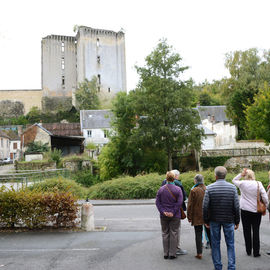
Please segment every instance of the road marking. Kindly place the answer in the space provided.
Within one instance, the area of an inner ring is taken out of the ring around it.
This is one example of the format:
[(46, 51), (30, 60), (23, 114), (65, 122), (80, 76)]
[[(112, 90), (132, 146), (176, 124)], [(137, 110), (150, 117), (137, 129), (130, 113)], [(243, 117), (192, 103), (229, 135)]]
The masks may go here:
[[(98, 248), (79, 248), (77, 249), (7, 249), (3, 250), (5, 249), (0, 249), (0, 252), (41, 252), (58, 251), (96, 251), (100, 249)], [(0, 266), (1, 268), (1, 264)]]
[(112, 221), (155, 221), (161, 219), (159, 218), (95, 218), (96, 221), (101, 221), (105, 220)]

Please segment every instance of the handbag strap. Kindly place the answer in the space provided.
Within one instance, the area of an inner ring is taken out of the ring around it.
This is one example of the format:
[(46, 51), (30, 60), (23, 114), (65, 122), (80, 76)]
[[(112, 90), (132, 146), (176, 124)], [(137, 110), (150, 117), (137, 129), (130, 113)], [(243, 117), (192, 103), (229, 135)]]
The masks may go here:
[(257, 183), (257, 202), (261, 201), (260, 200), (260, 196), (259, 185), (258, 181), (256, 181)]
[(166, 184), (165, 186), (173, 198), (177, 201), (176, 198)]

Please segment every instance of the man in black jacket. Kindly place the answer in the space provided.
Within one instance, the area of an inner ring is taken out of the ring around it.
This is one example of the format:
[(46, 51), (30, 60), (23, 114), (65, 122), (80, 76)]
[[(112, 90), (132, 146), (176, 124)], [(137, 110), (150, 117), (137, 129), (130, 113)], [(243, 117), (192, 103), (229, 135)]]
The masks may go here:
[(211, 241), (212, 253), (212, 259), (216, 270), (221, 270), (222, 268), (221, 255), (220, 251), (221, 227), (223, 227), (223, 230), (227, 247), (228, 261), (228, 270), (235, 270), (235, 259), (234, 236), (234, 230), (238, 229), (239, 224), (240, 220), (239, 207), (239, 201), (236, 187), (225, 180), (226, 175), (227, 171), (225, 167), (220, 166), (215, 168), (216, 182), (208, 186), (205, 195), (203, 203), (203, 216), (206, 227), (210, 228)]

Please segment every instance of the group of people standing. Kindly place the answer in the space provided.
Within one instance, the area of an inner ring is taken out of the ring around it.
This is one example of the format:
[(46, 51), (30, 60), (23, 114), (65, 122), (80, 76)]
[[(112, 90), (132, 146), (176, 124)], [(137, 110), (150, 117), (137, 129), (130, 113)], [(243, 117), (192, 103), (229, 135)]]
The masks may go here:
[[(216, 182), (206, 187), (204, 184), (204, 179), (201, 174), (197, 174), (194, 178), (194, 185), (191, 189), (188, 199), (187, 214), (187, 219), (194, 227), (196, 248), (197, 252), (195, 256), (198, 259), (202, 259), (202, 243), (203, 231), (205, 230), (211, 249), (213, 263), (216, 270), (222, 270), (222, 264), (220, 248), (221, 230), (222, 226), (227, 247), (228, 263), (228, 270), (235, 270), (235, 261), (234, 230), (238, 229), (241, 215), (246, 251), (248, 257), (253, 253), (254, 257), (260, 257), (260, 244), (259, 231), (262, 214), (257, 211), (257, 197), (259, 196), (264, 205), (268, 205), (270, 189), (267, 194), (261, 182), (255, 180), (255, 173), (251, 170), (245, 169), (232, 180), (233, 184), (228, 183), (226, 180), (227, 171), (225, 167), (219, 166), (215, 168), (215, 174)], [(175, 259), (179, 255), (187, 254), (187, 252), (180, 247), (180, 235), (181, 219), (185, 219), (185, 206), (186, 193), (179, 178), (179, 171), (174, 170), (167, 173), (161, 187), (157, 193), (156, 200), (156, 205), (160, 213), (160, 219), (162, 232), (164, 259)], [(240, 189), (241, 195), (240, 204), (236, 186)]]

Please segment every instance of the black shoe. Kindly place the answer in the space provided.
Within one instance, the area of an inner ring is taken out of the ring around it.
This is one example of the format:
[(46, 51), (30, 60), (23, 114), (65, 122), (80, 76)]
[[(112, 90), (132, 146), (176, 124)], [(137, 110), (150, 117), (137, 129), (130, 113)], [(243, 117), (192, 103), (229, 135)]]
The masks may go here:
[(164, 259), (168, 259), (170, 257), (168, 255), (164, 255)]
[(262, 255), (260, 254), (254, 254), (254, 257), (260, 257)]
[(247, 255), (250, 256), (251, 254), (251, 252), (247, 252)]
[(169, 256), (169, 259), (176, 259), (178, 257), (174, 256)]

